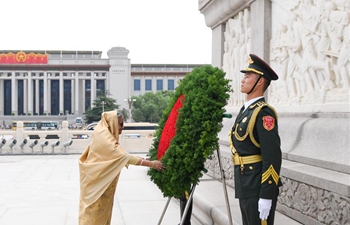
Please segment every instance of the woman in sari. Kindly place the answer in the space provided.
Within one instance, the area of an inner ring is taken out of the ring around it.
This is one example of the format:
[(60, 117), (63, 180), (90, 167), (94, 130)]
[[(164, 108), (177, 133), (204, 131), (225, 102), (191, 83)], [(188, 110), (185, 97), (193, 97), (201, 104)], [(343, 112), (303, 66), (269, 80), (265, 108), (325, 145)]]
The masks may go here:
[(94, 129), (92, 142), (86, 148), (79, 159), (80, 181), (80, 195), (79, 218), (79, 225), (109, 225), (111, 222), (111, 218), (115, 192), (121, 171), (124, 166), (128, 168), (128, 164), (146, 166), (161, 171), (165, 168), (160, 161), (152, 161), (137, 157), (126, 152), (119, 144), (119, 135), (122, 132), (124, 121), (123, 115), (114, 111), (103, 112), (100, 122)]

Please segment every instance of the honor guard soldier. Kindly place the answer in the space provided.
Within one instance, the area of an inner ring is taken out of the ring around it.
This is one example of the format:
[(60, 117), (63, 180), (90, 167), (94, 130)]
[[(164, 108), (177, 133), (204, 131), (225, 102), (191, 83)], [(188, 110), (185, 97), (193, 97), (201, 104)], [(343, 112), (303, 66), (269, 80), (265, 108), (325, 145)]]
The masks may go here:
[(249, 67), (240, 71), (245, 74), (241, 82), (241, 92), (246, 94), (246, 101), (244, 105), (241, 109), (230, 132), (229, 138), (232, 155), (232, 159), (234, 167), (235, 197), (239, 199), (243, 225), (256, 225), (265, 224), (272, 225), (274, 220), (277, 198), (281, 184), (279, 177), (281, 167), (282, 157), (280, 146), (280, 139), (278, 131), (278, 118), (276, 110), (265, 102), (264, 93), (272, 80), (277, 80), (278, 76), (269, 65), (256, 55), (249, 54)]

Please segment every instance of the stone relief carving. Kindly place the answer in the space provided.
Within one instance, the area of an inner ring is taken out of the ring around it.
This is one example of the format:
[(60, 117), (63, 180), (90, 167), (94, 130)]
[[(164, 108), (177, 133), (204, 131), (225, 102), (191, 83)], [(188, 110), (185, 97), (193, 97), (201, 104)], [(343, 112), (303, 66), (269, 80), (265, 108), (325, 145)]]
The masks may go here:
[(226, 72), (228, 79), (232, 80), (232, 87), (235, 93), (231, 93), (230, 101), (228, 102), (228, 106), (240, 106), (245, 102), (245, 97), (240, 91), (240, 84), (242, 77), (240, 70), (246, 68), (248, 60), (247, 57), (250, 52), (250, 44), (251, 40), (250, 35), (250, 10), (247, 8), (238, 13), (233, 19), (229, 19), (226, 24), (226, 29), (224, 33), (225, 40), (224, 44), (223, 67), (222, 69)]
[(273, 84), (269, 91), (269, 102), (273, 104), (294, 105), (334, 103), (349, 103), (349, 95), (350, 63), (349, 33), (350, 15), (350, 1), (302, 0), (297, 1), (293, 0), (273, 0), (272, 7), (272, 34), (270, 60), (271, 65), (279, 75), (280, 79)]
[[(272, 0), (272, 36), (270, 48), (270, 64), (276, 71), (280, 78), (277, 82), (272, 82), (269, 92), (269, 103), (276, 105), (299, 105), (336, 103), (340, 104), (349, 103), (350, 69), (350, 1), (333, 0), (335, 1), (319, 0)], [(228, 20), (226, 24), (223, 61), (223, 69), (226, 73), (228, 78), (232, 80), (233, 93), (228, 103), (229, 107), (242, 105), (245, 99), (244, 95), (240, 93), (240, 82), (242, 75), (239, 71), (247, 66), (246, 56), (250, 53), (251, 34), (250, 27), (250, 11), (247, 7), (233, 18)]]
[[(221, 177), (221, 173), (217, 155), (216, 153), (213, 153), (205, 163), (204, 165), (206, 169), (212, 173), (211, 176), (215, 178), (220, 179)], [(233, 168), (232, 162), (230, 158), (224, 157), (222, 155), (221, 160), (222, 165), (225, 175), (225, 179), (234, 181)]]
[(283, 205), (302, 214), (312, 218), (324, 224), (330, 224), (345, 225), (350, 224), (350, 198), (348, 197), (339, 195), (335, 193), (308, 185), (285, 177), (280, 177), (283, 185), (280, 189), (280, 194), (278, 198), (278, 202)]

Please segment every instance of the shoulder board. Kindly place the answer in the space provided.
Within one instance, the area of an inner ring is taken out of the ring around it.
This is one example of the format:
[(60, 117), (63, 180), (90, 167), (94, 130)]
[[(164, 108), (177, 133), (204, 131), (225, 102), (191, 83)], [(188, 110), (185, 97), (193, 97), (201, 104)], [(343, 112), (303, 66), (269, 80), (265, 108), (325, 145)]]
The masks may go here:
[(265, 106), (267, 106), (269, 105), (265, 102), (263, 101), (259, 101), (261, 102), (258, 102), (254, 104), (249, 107), (251, 109), (257, 107), (261, 108)]
[(250, 106), (249, 108), (252, 109), (256, 107), (260, 108), (260, 109), (267, 106), (268, 107), (275, 113), (276, 119), (278, 119), (278, 115), (276, 111), (272, 106), (267, 103), (263, 101), (259, 101), (261, 102), (258, 102)]

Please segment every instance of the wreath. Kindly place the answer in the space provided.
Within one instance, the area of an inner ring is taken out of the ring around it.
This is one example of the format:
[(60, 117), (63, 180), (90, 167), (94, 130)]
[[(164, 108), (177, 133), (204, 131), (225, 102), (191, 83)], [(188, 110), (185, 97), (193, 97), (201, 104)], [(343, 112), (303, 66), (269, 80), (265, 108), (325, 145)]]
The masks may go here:
[(219, 147), (217, 134), (222, 128), (222, 123), (223, 115), (225, 111), (224, 107), (227, 103), (231, 89), (228, 79), (225, 79), (225, 73), (220, 69), (206, 64), (205, 66), (194, 68), (191, 73), (187, 74), (176, 89), (173, 97), (168, 106), (164, 111), (155, 135), (153, 143), (149, 151), (150, 158), (160, 160), (167, 167), (166, 171), (158, 171), (154, 169), (148, 170), (148, 174), (162, 192), (164, 197), (173, 197), (177, 198), (185, 192), (191, 190), (192, 185), (197, 185), (202, 174), (202, 170), (205, 170), (204, 165), (207, 158)]

